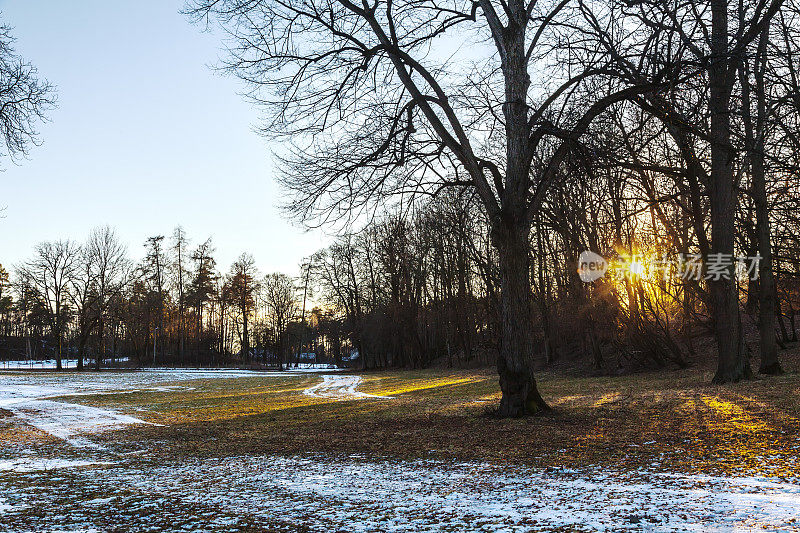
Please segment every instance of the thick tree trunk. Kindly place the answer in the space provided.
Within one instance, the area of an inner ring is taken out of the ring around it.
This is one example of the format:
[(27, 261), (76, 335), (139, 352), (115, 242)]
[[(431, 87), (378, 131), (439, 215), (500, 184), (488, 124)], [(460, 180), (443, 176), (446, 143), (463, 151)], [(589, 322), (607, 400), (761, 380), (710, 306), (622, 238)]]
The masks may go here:
[(506, 167), (505, 186), (500, 194), (500, 212), (492, 219), (492, 238), (499, 255), (501, 284), (499, 357), (497, 364), (502, 395), (498, 414), (503, 417), (519, 417), (536, 413), (549, 408), (538, 392), (533, 374), (534, 339), (532, 330), (529, 237), (531, 222), (527, 217), (527, 201), (530, 189), (531, 153), (530, 149), (527, 99), (530, 82), (527, 70), (525, 31), (528, 18), (524, 2), (513, 0), (508, 3), (507, 10), (510, 21), (502, 35), (494, 35), (502, 48), (505, 101), (502, 108), (506, 123)]
[(495, 228), (495, 241), (499, 254), (501, 278), (501, 322), (500, 351), (497, 364), (502, 395), (498, 414), (502, 417), (518, 417), (538, 413), (549, 408), (539, 393), (533, 373), (533, 362), (534, 342), (531, 317), (531, 290), (529, 278), (529, 257), (528, 226), (522, 222), (517, 224), (503, 224), (503, 228)]
[(726, 276), (709, 280), (712, 308), (718, 352), (718, 368), (713, 381), (717, 383), (734, 382), (751, 377), (750, 365), (745, 353), (740, 322), (738, 292), (733, 264), (736, 205), (733, 168), (733, 155), (730, 140), (730, 118), (729, 103), (733, 80), (729, 70), (728, 19), (728, 0), (712, 0), (712, 62), (709, 70), (711, 130), (711, 201), (712, 255), (716, 254), (720, 261), (730, 263)]

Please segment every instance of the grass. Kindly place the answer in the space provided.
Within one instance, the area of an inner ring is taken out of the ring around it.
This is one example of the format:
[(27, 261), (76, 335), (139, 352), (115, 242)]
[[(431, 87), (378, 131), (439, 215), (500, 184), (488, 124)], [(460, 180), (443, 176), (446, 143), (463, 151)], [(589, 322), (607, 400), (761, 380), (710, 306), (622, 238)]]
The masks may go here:
[[(579, 377), (553, 372), (539, 373), (540, 389), (555, 411), (529, 419), (497, 420), (486, 415), (500, 398), (495, 372), (426, 370), (365, 373), (359, 391), (392, 397), (337, 401), (306, 396), (301, 391), (319, 382), (319, 375), (301, 375), (185, 381), (172, 390), (89, 396), (68, 399), (91, 405), (117, 409), (161, 426), (137, 426), (92, 437), (110, 446), (133, 450), (144, 446), (163, 459), (182, 457), (219, 457), (246, 454), (356, 453), (382, 457), (474, 460), (542, 466), (569, 466), (606, 465), (630, 470), (655, 464), (670, 470), (715, 473), (755, 474), (785, 478), (800, 478), (796, 457), (800, 446), (797, 436), (800, 428), (800, 375), (795, 373), (725, 386), (709, 386), (711, 372), (705, 368), (612, 377)], [(38, 432), (16, 426), (14, 433), (4, 432), (0, 439), (31, 440)]]
[[(64, 397), (65, 401), (115, 409), (159, 425), (142, 425), (90, 436), (107, 450), (97, 451), (75, 448), (19, 421), (11, 412), (0, 410), (0, 456), (52, 457), (111, 461), (110, 466), (0, 475), (0, 494), (14, 495), (11, 503), (27, 504), (0, 519), (0, 530), (45, 530), (67, 524), (75, 530), (93, 527), (109, 531), (146, 530), (298, 531), (298, 522), (234, 509), (218, 500), (180, 496), (168, 482), (156, 494), (128, 480), (164, 466), (206, 463), (203, 459), (257, 455), (358, 454), (365, 461), (375, 458), (463, 460), (543, 467), (596, 467), (629, 471), (648, 470), (764, 476), (795, 480), (800, 478), (797, 454), (800, 449), (800, 373), (724, 386), (710, 386), (711, 371), (703, 368), (615, 377), (580, 377), (556, 371), (538, 373), (542, 394), (555, 409), (546, 415), (518, 420), (499, 420), (487, 415), (501, 397), (493, 370), (465, 371), (428, 370), (363, 373), (359, 391), (390, 397), (340, 401), (309, 397), (302, 391), (320, 382), (320, 375), (265, 376), (158, 383), (160, 390)], [(220, 490), (211, 478), (186, 480), (209, 490)], [(794, 367), (796, 360), (787, 360), (785, 366)], [(371, 512), (368, 506), (357, 512)]]

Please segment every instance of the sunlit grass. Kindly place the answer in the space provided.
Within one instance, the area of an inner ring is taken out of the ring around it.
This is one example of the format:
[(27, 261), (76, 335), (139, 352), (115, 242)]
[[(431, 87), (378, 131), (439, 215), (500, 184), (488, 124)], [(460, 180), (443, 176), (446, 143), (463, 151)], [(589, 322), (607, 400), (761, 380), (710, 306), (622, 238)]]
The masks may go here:
[[(797, 374), (722, 387), (707, 386), (711, 373), (706, 369), (685, 370), (613, 377), (579, 377), (543, 371), (538, 375), (542, 394), (555, 409), (551, 414), (522, 420), (498, 420), (488, 416), (500, 399), (497, 376), (492, 370), (464, 371), (423, 370), (362, 373), (358, 391), (391, 398), (334, 399), (310, 397), (302, 392), (321, 381), (321, 375), (292, 375), (186, 381), (170, 384), (175, 388), (66, 398), (80, 403), (114, 409), (163, 426), (138, 426), (93, 437), (114, 445), (137, 447), (143, 441), (157, 441), (157, 453), (220, 456), (251, 453), (360, 453), (409, 457), (436, 457), (550, 465), (616, 464), (636, 469), (658, 463), (678, 470), (741, 473), (800, 478), (800, 468), (794, 463), (799, 447), (797, 437), (800, 426), (800, 379)], [(17, 426), (17, 437), (29, 443), (36, 433)]]

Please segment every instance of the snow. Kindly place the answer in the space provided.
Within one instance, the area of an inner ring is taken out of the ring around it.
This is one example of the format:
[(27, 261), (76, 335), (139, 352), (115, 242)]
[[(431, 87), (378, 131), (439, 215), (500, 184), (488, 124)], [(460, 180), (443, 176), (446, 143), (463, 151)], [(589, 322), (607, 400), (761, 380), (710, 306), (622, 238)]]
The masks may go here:
[[(43, 360), (32, 360), (0, 361), (0, 369), (17, 370), (44, 369), (55, 369), (57, 364), (55, 359)], [(62, 359), (62, 367), (66, 369), (69, 368), (77, 368), (77, 359)]]
[(20, 458), (9, 460), (0, 460), (0, 472), (28, 472), (43, 471), (99, 465), (111, 465), (111, 462), (104, 462), (81, 460), (51, 459), (38, 458)]
[(59, 375), (50, 377), (24, 375), (16, 376), (0, 375), (0, 407), (4, 408), (30, 425), (77, 447), (100, 448), (80, 434), (119, 428), (131, 424), (144, 424), (144, 421), (109, 410), (48, 399), (55, 397), (66, 397), (97, 393), (107, 394), (111, 392), (113, 385), (106, 381), (76, 380), (72, 382)]
[[(69, 398), (89, 394), (117, 394), (136, 390), (169, 391), (192, 379), (258, 375), (271, 380), (271, 372), (159, 370), (142, 372), (71, 374), (0, 374), (0, 405), (26, 422), (76, 446), (62, 449), (62, 457), (42, 457), (29, 450), (0, 449), (0, 529), (19, 531), (105, 531), (109, 524), (123, 524), (130, 530), (185, 530), (189, 531), (296, 530), (299, 525), (309, 531), (410, 532), (481, 530), (510, 532), (563, 530), (568, 531), (799, 531), (800, 483), (754, 477), (725, 477), (659, 472), (656, 464), (650, 470), (618, 471), (597, 467), (578, 469), (542, 469), (474, 462), (380, 460), (356, 455), (250, 456), (211, 458), (176, 457), (168, 460), (149, 449), (135, 450), (96, 447), (88, 438), (92, 433), (144, 422), (120, 412), (69, 403)], [(360, 376), (322, 374), (321, 381), (305, 391), (310, 397), (346, 400), (374, 397), (358, 391)]]
[(279, 372), (270, 373), (240, 370), (156, 369), (144, 371), (85, 373), (17, 373), (0, 374), (0, 408), (4, 408), (30, 425), (79, 448), (101, 448), (84, 435), (119, 428), (135, 424), (149, 424), (143, 420), (108, 409), (102, 409), (64, 401), (70, 397), (101, 394), (122, 394), (145, 390), (165, 393), (183, 386), (168, 383), (200, 379), (281, 376)]
[[(137, 371), (86, 373), (27, 373), (15, 371), (0, 375), (0, 408), (4, 408), (30, 425), (79, 448), (101, 448), (86, 437), (87, 434), (116, 429), (135, 424), (149, 424), (146, 421), (111, 410), (92, 407), (64, 401), (71, 397), (102, 394), (121, 394), (143, 391), (165, 392), (191, 387), (173, 384), (189, 380), (285, 377), (286, 373), (230, 369), (157, 368)], [(310, 396), (343, 399), (373, 397), (355, 390), (362, 378), (355, 376), (335, 376), (323, 375), (323, 383), (306, 391)], [(297, 373), (304, 373), (314, 369), (297, 369)]]
[[(0, 370), (28, 370), (55, 369), (57, 366), (57, 361), (54, 359), (39, 360), (35, 359), (23, 360), (0, 361)], [(77, 359), (65, 359), (62, 359), (62, 369), (73, 369), (77, 368)], [(110, 362), (116, 365), (123, 363), (127, 363), (131, 360), (127, 357), (108, 359), (105, 364)], [(83, 362), (88, 366), (94, 363), (86, 360)]]
[(0, 515), (9, 511), (15, 510), (16, 506), (7, 503), (4, 499), (0, 498)]
[[(597, 469), (575, 472), (500, 467), (481, 463), (369, 461), (356, 458), (337, 459), (321, 456), (284, 458), (274, 457), (239, 457), (184, 465), (181, 469), (160, 469), (157, 475), (137, 480), (143, 490), (175, 494), (191, 499), (208, 496), (216, 504), (241, 512), (252, 512), (265, 517), (283, 517), (290, 522), (302, 520), (314, 530), (326, 530), (342, 522), (362, 531), (425, 531), (477, 529), (504, 531), (527, 531), (537, 526), (605, 531), (634, 530), (744, 531), (757, 526), (775, 530), (795, 524), (796, 509), (800, 508), (800, 485), (746, 479), (730, 479), (702, 476), (663, 476), (648, 472), (610, 473)], [(194, 492), (210, 483), (214, 490)], [(180, 486), (188, 480), (196, 480), (196, 486)]]
[(370, 398), (390, 398), (386, 396), (379, 396), (356, 391), (356, 389), (362, 380), (361, 376), (351, 375), (324, 375), (322, 382), (303, 391), (305, 395), (318, 398), (324, 398), (340, 400), (344, 400)]
[(509, 532), (562, 530), (567, 531), (792, 531), (800, 527), (796, 514), (800, 504), (800, 484), (755, 478), (730, 478), (660, 473), (647, 471), (615, 472), (597, 467), (579, 470), (526, 468), (471, 462), (372, 460), (359, 456), (341, 457), (315, 455), (298, 457), (246, 456), (209, 459), (184, 459), (168, 464), (120, 462), (100, 468), (76, 468), (63, 484), (21, 491), (0, 479), (0, 503), (38, 497), (33, 503), (40, 509), (58, 509), (58, 515), (46, 515), (30, 527), (35, 530), (65, 527), (86, 529), (103, 525), (98, 513), (126, 517), (126, 527), (139, 530), (150, 526), (156, 514), (171, 525), (170, 529), (207, 530), (269, 529), (277, 523), (290, 530), (326, 531), (341, 530), (368, 532), (498, 531)]
[(145, 421), (110, 410), (70, 403), (34, 399), (21, 402), (7, 409), (31, 425), (76, 447), (84, 447), (101, 448), (80, 434), (91, 433), (113, 429), (118, 429), (128, 425), (137, 424), (147, 424)]
[(315, 372), (339, 372), (347, 369), (337, 367), (331, 364), (317, 363), (300, 363), (296, 368), (293, 364), (287, 365), (285, 371), (290, 372), (310, 373)]

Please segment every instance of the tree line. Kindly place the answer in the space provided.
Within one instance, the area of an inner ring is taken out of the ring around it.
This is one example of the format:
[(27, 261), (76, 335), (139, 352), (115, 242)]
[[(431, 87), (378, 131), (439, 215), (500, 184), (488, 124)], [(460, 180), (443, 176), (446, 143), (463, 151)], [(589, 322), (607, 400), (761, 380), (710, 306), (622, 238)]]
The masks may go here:
[(169, 238), (159, 235), (146, 239), (144, 259), (137, 263), (131, 261), (127, 249), (109, 226), (95, 228), (83, 244), (64, 240), (38, 243), (30, 259), (17, 266), (14, 277), (0, 267), (0, 353), (4, 359), (55, 359), (57, 368), (62, 369), (62, 358), (77, 359), (76, 366), (80, 371), (89, 366), (99, 370), (104, 363), (127, 359), (141, 365), (205, 365), (267, 363), (281, 367), (287, 364), (292, 350), (301, 341), (311, 343), (311, 336), (303, 338), (295, 321), (299, 306), (294, 279), (280, 273), (260, 275), (251, 255), (243, 253), (224, 274), (217, 270), (211, 239), (191, 247), (183, 228), (177, 227)]

